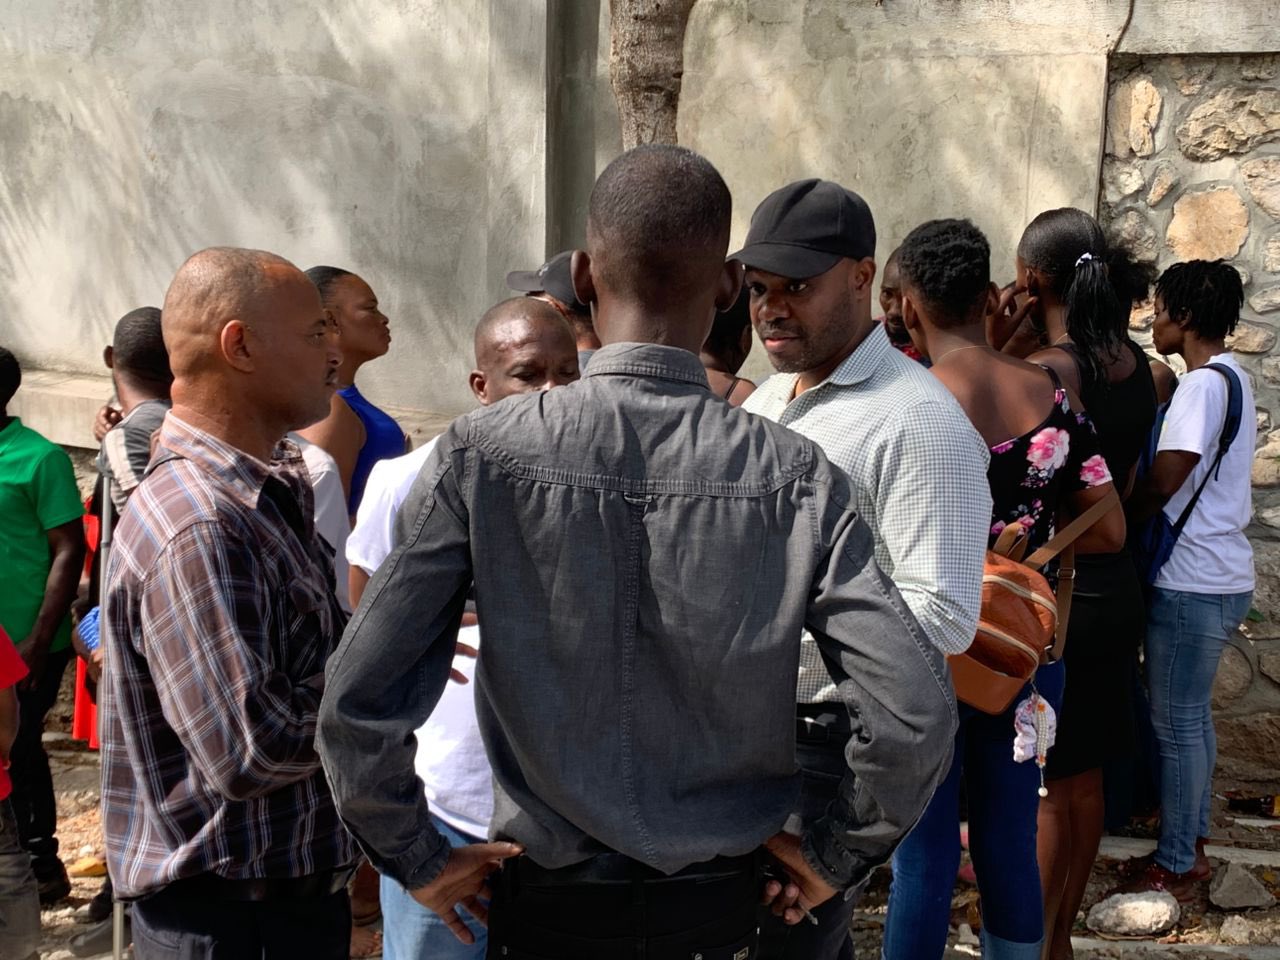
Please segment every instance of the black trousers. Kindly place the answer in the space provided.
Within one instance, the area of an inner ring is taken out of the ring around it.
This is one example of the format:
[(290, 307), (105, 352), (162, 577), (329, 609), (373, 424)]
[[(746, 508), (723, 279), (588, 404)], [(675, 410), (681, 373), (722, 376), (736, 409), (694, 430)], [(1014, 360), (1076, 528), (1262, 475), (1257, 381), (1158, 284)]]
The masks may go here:
[(351, 917), (348, 895), (345, 889), (329, 895), (248, 902), (187, 895), (168, 887), (154, 895), (131, 904), (133, 953), (137, 960), (331, 960), (347, 960), (350, 951)]
[(11, 800), (21, 842), (32, 858), (32, 865), (38, 880), (48, 879), (51, 872), (57, 870), (58, 842), (55, 835), (57, 822), (56, 801), (48, 757), (42, 743), (45, 717), (56, 701), (66, 667), (74, 651), (68, 649), (49, 654), (43, 676), (33, 688), (19, 694), (20, 718), (19, 729), (11, 751), (10, 775), (13, 782)]
[(500, 875), (494, 879), (494, 894), (490, 909), (487, 957), (491, 960), (754, 960), (757, 954), (757, 907), (762, 888), (761, 861), (758, 855), (730, 859), (726, 858), (693, 868), (694, 875), (666, 877), (640, 867), (631, 878), (612, 877), (595, 881), (572, 875), (573, 867), (562, 871), (545, 871), (524, 858), (506, 862)]
[[(797, 706), (797, 760), (802, 772), (801, 814), (806, 824), (823, 816), (831, 802), (836, 799), (847, 765), (844, 752), (850, 737), (846, 709), (839, 703)], [(762, 912), (760, 954), (762, 960), (853, 960), (854, 953), (850, 927), (856, 900), (846, 900), (839, 894), (811, 911), (817, 924), (802, 921), (794, 926), (787, 926), (767, 910)], [(824, 722), (818, 718), (834, 717), (834, 722)]]

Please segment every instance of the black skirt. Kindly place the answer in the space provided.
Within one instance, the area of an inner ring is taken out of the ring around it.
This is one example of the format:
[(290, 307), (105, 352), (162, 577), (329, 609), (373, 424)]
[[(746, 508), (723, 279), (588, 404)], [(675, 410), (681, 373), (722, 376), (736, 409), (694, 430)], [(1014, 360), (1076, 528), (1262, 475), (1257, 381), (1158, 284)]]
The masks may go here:
[(1077, 576), (1064, 655), (1066, 678), (1063, 704), (1058, 719), (1057, 738), (1047, 757), (1046, 778), (1057, 779), (1079, 774), (1135, 753), (1136, 731), (1133, 709), (1132, 679), (1146, 627), (1146, 610), (1142, 586), (1129, 553), (1077, 557)]

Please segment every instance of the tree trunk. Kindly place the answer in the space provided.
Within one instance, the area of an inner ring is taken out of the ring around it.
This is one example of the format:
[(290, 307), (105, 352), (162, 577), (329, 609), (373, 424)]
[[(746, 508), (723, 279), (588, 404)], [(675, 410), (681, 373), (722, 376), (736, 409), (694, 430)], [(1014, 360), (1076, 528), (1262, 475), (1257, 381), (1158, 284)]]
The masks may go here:
[(682, 81), (684, 36), (690, 12), (696, 0), (610, 0), (611, 38), (610, 78), (620, 116), (624, 149), (630, 149), (640, 143), (677, 143), (677, 110)]

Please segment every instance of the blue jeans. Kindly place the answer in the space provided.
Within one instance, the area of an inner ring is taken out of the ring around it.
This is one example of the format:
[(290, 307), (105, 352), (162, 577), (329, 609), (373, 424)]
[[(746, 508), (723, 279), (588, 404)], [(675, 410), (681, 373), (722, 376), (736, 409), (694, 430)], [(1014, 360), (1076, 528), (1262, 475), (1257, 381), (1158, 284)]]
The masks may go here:
[[(380, 882), (380, 902), (383, 918), (383, 955), (386, 960), (479, 960), (485, 956), (487, 930), (463, 909), (460, 913), (477, 942), (470, 945), (461, 943), (439, 916), (416, 901), (401, 884), (383, 875)], [(484, 841), (458, 831), (437, 816), (432, 815), (433, 824), (455, 847)]]
[[(968, 791), (969, 847), (981, 894), (983, 920), (982, 955), (991, 960), (1038, 960), (1043, 938), (1043, 906), (1036, 850), (1039, 774), (1034, 761), (1013, 762), (1013, 712), (1030, 690), (1026, 690), (1003, 715), (990, 716), (961, 703), (959, 729), (951, 768), (918, 823), (895, 851), (882, 954), (883, 960), (934, 960), (943, 956), (949, 928), (950, 905), (960, 860), (959, 797), (962, 777)], [(1036, 680), (1037, 689), (1056, 709), (1061, 703), (1064, 669), (1060, 662), (1039, 669)]]
[(32, 869), (30, 856), (20, 843), (17, 826), (10, 800), (0, 800), (0, 957), (24, 960), (37, 956), (41, 935), (41, 920), (36, 881)]
[(1151, 588), (1145, 654), (1152, 720), (1160, 755), (1161, 832), (1155, 857), (1157, 864), (1175, 873), (1185, 873), (1194, 867), (1196, 838), (1208, 836), (1212, 777), (1216, 761), (1216, 741), (1211, 708), (1212, 685), (1224, 645), (1249, 612), (1252, 592), (1230, 595), (1200, 594)]

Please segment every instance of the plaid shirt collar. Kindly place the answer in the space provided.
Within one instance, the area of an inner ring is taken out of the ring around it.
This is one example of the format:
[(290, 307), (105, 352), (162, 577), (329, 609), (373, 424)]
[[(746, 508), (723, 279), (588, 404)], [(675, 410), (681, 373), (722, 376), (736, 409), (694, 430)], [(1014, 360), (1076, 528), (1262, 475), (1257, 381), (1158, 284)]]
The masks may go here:
[(225, 486), (237, 499), (253, 510), (257, 508), (266, 481), (273, 478), (278, 479), (277, 472), (281, 467), (304, 468), (300, 448), (289, 439), (283, 438), (273, 451), (271, 463), (265, 463), (209, 433), (186, 422), (170, 411), (165, 415), (156, 451), (147, 469), (148, 476), (161, 464), (176, 459), (187, 459), (197, 464)]

